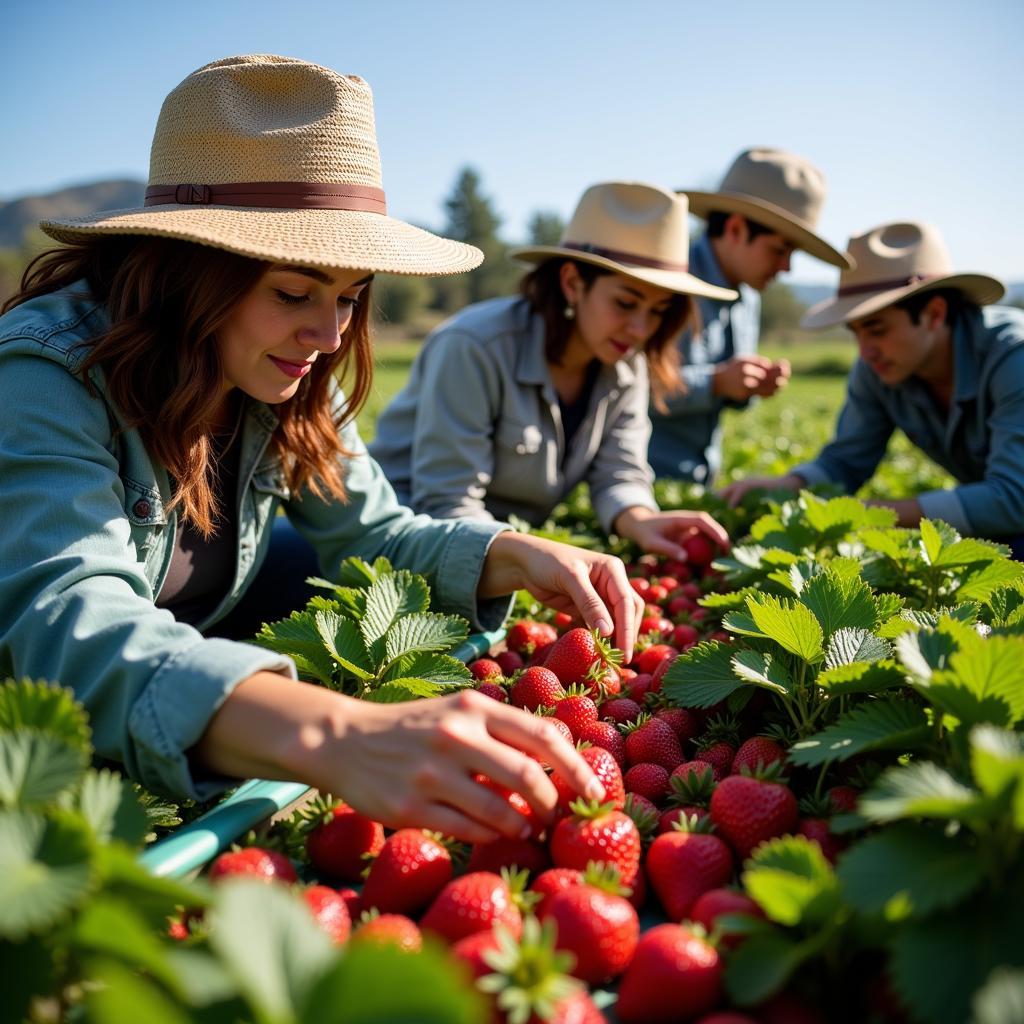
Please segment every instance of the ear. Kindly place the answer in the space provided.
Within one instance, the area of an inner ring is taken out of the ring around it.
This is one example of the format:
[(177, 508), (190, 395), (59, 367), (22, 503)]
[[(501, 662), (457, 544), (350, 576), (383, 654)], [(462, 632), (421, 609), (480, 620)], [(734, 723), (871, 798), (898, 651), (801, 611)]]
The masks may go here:
[(930, 329), (934, 330), (943, 325), (946, 320), (948, 309), (946, 297), (936, 294), (927, 302), (922, 311), (924, 323)]
[(584, 290), (583, 281), (576, 264), (571, 260), (565, 260), (561, 266), (559, 272), (559, 280), (563, 295), (568, 304), (573, 305), (579, 302), (583, 295)]
[(747, 242), (749, 232), (746, 219), (741, 214), (733, 213), (726, 218), (723, 235), (736, 245)]

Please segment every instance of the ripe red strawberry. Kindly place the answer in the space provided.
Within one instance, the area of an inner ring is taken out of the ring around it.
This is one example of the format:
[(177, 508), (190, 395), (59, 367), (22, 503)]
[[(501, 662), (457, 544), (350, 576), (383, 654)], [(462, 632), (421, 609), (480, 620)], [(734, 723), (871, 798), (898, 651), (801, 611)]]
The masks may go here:
[(525, 823), (530, 825), (530, 837), (537, 838), (543, 833), (546, 826), (545, 822), (541, 819), (523, 795), (497, 783), (479, 772), (472, 775), (473, 781), (487, 788), (502, 798), (518, 813), (523, 817)]
[(697, 744), (697, 760), (702, 761), (712, 766), (715, 781), (720, 781), (730, 774), (732, 765), (737, 749), (729, 742), (723, 740), (716, 742), (709, 742), (705, 744)]
[(545, 660), (545, 667), (552, 671), (565, 686), (574, 683), (584, 683), (594, 666), (602, 667), (608, 664), (615, 664), (622, 657), (595, 631), (580, 626), (565, 633), (558, 639)]
[(699, 1018), (694, 1024), (760, 1024), (756, 1019), (745, 1014), (730, 1010), (726, 1010), (705, 1015)]
[(696, 818), (696, 823), (710, 822), (710, 815), (707, 809), (692, 805), (673, 806), (662, 812), (658, 820), (657, 830), (658, 834), (666, 833), (674, 831), (677, 823), (690, 820)]
[(671, 658), (679, 653), (676, 649), (667, 644), (657, 643), (649, 646), (635, 656), (632, 665), (639, 674), (653, 674), (665, 658)]
[(349, 937), (351, 929), (350, 915), (344, 897), (337, 891), (322, 885), (313, 885), (303, 891), (303, 898), (321, 929), (327, 933), (336, 944), (343, 944)]
[(405, 828), (391, 834), (370, 866), (362, 893), (362, 905), (368, 909), (374, 907), (382, 913), (415, 914), (428, 904), (452, 877), (453, 869), (450, 853), (437, 836), (421, 829)]
[(628, 581), (635, 593), (646, 601), (651, 585), (650, 579), (642, 577), (630, 577)]
[(599, 714), (601, 718), (620, 725), (629, 723), (635, 720), (642, 711), (640, 704), (628, 697), (619, 697), (605, 701), (599, 708)]
[[(586, 761), (605, 788), (605, 802), (611, 803), (616, 810), (620, 810), (625, 804), (625, 793), (621, 769), (612, 753), (598, 745), (580, 749), (580, 756)], [(563, 814), (569, 813), (569, 804), (579, 796), (556, 772), (550, 777), (559, 795), (558, 811)]]
[(710, 800), (711, 817), (723, 838), (727, 840), (739, 857), (744, 860), (760, 842), (792, 831), (798, 819), (798, 806), (796, 798), (790, 789), (780, 783), (743, 775), (732, 775), (719, 782)]
[(256, 846), (251, 846), (239, 850), (226, 852), (218, 856), (213, 862), (208, 872), (209, 881), (215, 882), (227, 877), (240, 875), (266, 881), (274, 881), (290, 884), (297, 881), (297, 874), (291, 862), (284, 854)]
[(681, 744), (691, 741), (699, 733), (701, 726), (701, 719), (698, 713), (691, 709), (675, 707), (664, 707), (654, 711), (654, 717), (668, 723), (675, 733)]
[(540, 898), (533, 909), (538, 918), (544, 918), (548, 903), (553, 896), (566, 890), (584, 884), (584, 872), (574, 868), (552, 867), (542, 872), (534, 878), (530, 887), (533, 892), (539, 894)]
[(585, 692), (584, 688), (574, 684), (569, 689), (566, 696), (556, 703), (554, 709), (554, 715), (565, 723), (569, 728), (574, 739), (580, 739), (580, 731), (584, 726), (598, 721), (598, 709), (593, 699)]
[[(432, 932), (451, 944), (477, 931), (488, 931), (499, 925), (506, 927), (517, 938), (522, 932), (522, 915), (514, 897), (509, 877), (485, 871), (467, 873), (450, 881), (433, 901), (421, 921), (422, 930)], [(520, 893), (526, 877), (524, 872), (514, 885), (519, 885)]]
[(625, 742), (627, 764), (632, 765), (645, 762), (661, 765), (668, 773), (683, 762), (684, 758), (679, 741), (670, 725), (659, 719), (646, 715), (641, 715), (635, 722), (625, 728), (626, 732)]
[(508, 703), (508, 695), (504, 687), (494, 680), (479, 682), (475, 689), (486, 696), (503, 703)]
[(356, 882), (361, 881), (368, 856), (375, 856), (384, 844), (384, 830), (381, 824), (356, 811), (343, 802), (324, 801), (313, 806), (308, 817), (311, 828), (306, 838), (306, 851), (310, 862), (320, 874), (339, 881)]
[(474, 679), (481, 681), (491, 678), (497, 677), (499, 679), (503, 677), (503, 671), (501, 667), (495, 660), (486, 657), (480, 658), (468, 663), (467, 667)]
[(817, 843), (826, 859), (834, 865), (839, 855), (845, 848), (846, 844), (842, 838), (832, 834), (829, 819), (817, 817), (805, 817), (799, 819), (795, 830), (795, 834), (801, 835), (813, 842)]
[(561, 632), (571, 627), (574, 620), (573, 616), (568, 613), (559, 611), (555, 613), (553, 620), (553, 624), (557, 630)]
[(671, 1024), (707, 1012), (718, 1004), (722, 996), (722, 963), (715, 948), (684, 925), (662, 924), (652, 928), (641, 936), (633, 960), (620, 981), (616, 1015), (623, 1024)]
[(509, 677), (518, 671), (524, 668), (526, 663), (521, 654), (511, 650), (507, 650), (499, 653), (494, 656), (494, 660), (499, 666), (504, 676)]
[(681, 651), (685, 650), (695, 645), (699, 639), (699, 634), (696, 628), (692, 625), (688, 623), (682, 623), (675, 626), (671, 634), (671, 644), (677, 649)]
[(646, 762), (640, 762), (630, 767), (625, 773), (623, 777), (624, 788), (628, 794), (637, 794), (644, 797), (656, 805), (661, 803), (667, 795), (669, 774), (667, 770), (660, 765)]
[(362, 912), (361, 893), (350, 887), (342, 887), (337, 890), (345, 901), (351, 921), (358, 921)]
[(637, 912), (624, 896), (606, 891), (589, 884), (583, 884), (565, 890), (550, 897), (545, 912), (545, 917), (554, 921), (557, 928), (556, 947), (575, 954), (576, 963), (571, 973), (588, 984), (601, 984), (620, 975), (633, 957), (639, 937), (640, 927)]
[(663, 637), (667, 637), (674, 631), (673, 623), (662, 615), (658, 614), (646, 615), (642, 618), (639, 628), (639, 635), (646, 635), (656, 633)]
[(770, 738), (762, 736), (756, 736), (748, 739), (742, 743), (735, 753), (730, 770), (730, 774), (740, 774), (744, 767), (751, 771), (776, 763), (783, 764), (786, 759), (786, 752), (780, 745)]
[(584, 726), (580, 730), (578, 740), (603, 748), (611, 753), (621, 768), (625, 765), (625, 743), (623, 737), (613, 723), (605, 721), (597, 721)]
[(565, 691), (558, 677), (546, 667), (532, 666), (523, 671), (513, 683), (509, 694), (511, 704), (534, 712), (540, 706), (552, 707), (565, 696)]
[(686, 550), (688, 564), (695, 570), (703, 570), (710, 566), (716, 555), (717, 548), (704, 534), (696, 533), (684, 539), (681, 546)]
[(469, 871), (487, 871), (498, 873), (504, 868), (525, 870), (533, 877), (550, 867), (550, 860), (546, 847), (541, 843), (528, 839), (513, 839), (506, 837), (501, 837), (491, 842), (473, 844), (466, 866)]
[(370, 943), (381, 946), (392, 946), (403, 952), (419, 952), (422, 947), (422, 933), (413, 920), (407, 916), (395, 914), (368, 914), (351, 935), (352, 943)]
[(691, 831), (685, 826), (658, 835), (649, 849), (645, 864), (648, 879), (668, 917), (674, 920), (686, 919), (698, 897), (709, 890), (723, 886), (730, 880), (733, 870), (733, 858), (730, 849), (722, 840), (706, 831)]
[(527, 667), (540, 666), (544, 665), (547, 657), (554, 645), (554, 641), (550, 641), (538, 645), (532, 654), (528, 656)]
[(474, 932), (460, 939), (451, 946), (449, 951), (453, 958), (465, 964), (474, 979), (479, 979), (493, 972), (493, 968), (484, 959), (485, 954), (497, 951), (499, 946), (498, 939), (498, 934), (494, 929)]
[(838, 785), (832, 787), (825, 792), (837, 813), (854, 812), (861, 793), (855, 788), (847, 785)]
[(508, 649), (521, 655), (528, 656), (534, 652), (538, 647), (554, 641), (557, 636), (557, 632), (550, 624), (536, 622), (528, 620), (521, 620), (510, 625), (507, 631), (505, 641)]
[(645, 697), (649, 691), (652, 683), (652, 677), (650, 673), (639, 673), (626, 682), (626, 693), (628, 697), (637, 703), (642, 705)]
[(556, 825), (552, 836), (550, 849), (554, 865), (561, 867), (572, 867), (584, 871), (590, 862), (603, 862), (617, 868), (623, 885), (630, 886), (638, 871), (641, 852), (640, 835), (634, 822), (622, 811), (612, 809), (611, 805), (579, 800), (572, 804), (573, 816), (562, 818)]
[[(693, 922), (701, 924), (709, 935), (719, 927), (719, 919), (726, 915), (743, 915), (763, 919), (765, 915), (760, 906), (746, 894), (735, 889), (722, 887), (710, 889), (702, 894), (695, 902), (688, 915)], [(721, 945), (728, 949), (734, 948), (743, 941), (744, 935), (725, 932), (722, 938)]]

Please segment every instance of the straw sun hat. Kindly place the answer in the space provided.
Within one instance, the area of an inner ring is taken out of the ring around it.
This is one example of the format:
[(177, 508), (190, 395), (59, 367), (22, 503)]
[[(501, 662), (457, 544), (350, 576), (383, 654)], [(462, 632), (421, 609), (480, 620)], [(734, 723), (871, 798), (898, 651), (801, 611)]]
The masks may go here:
[(560, 257), (586, 262), (669, 291), (725, 301), (737, 299), (737, 292), (709, 284), (688, 272), (689, 241), (687, 220), (688, 208), (685, 197), (653, 185), (631, 182), (611, 182), (593, 185), (585, 191), (557, 246), (525, 246), (511, 251), (511, 258), (534, 264)]
[(737, 213), (754, 220), (792, 242), (798, 248), (827, 263), (845, 269), (850, 266), (849, 258), (816, 234), (816, 227), (826, 193), (825, 180), (821, 171), (803, 157), (778, 149), (762, 147), (745, 150), (736, 158), (724, 177), (717, 191), (682, 190), (689, 200), (691, 212), (705, 219), (711, 212)]
[(814, 329), (863, 318), (917, 293), (943, 288), (957, 289), (976, 305), (987, 305), (998, 301), (1005, 293), (1005, 286), (993, 277), (977, 273), (957, 273), (953, 271), (949, 253), (938, 229), (926, 223), (906, 222), (882, 225), (850, 239), (849, 250), (857, 268), (841, 273), (836, 295), (812, 307), (801, 321), (801, 328)]
[(315, 266), (408, 274), (449, 274), (471, 270), (484, 259), (477, 248), (431, 234), (387, 215), (376, 136), (371, 88), (365, 81), (305, 61), (270, 55), (227, 57), (196, 70), (168, 95), (162, 106), (152, 145), (149, 180), (144, 207), (42, 222), (43, 231), (61, 242), (79, 242), (98, 235), (151, 235), (179, 238), (262, 260)]

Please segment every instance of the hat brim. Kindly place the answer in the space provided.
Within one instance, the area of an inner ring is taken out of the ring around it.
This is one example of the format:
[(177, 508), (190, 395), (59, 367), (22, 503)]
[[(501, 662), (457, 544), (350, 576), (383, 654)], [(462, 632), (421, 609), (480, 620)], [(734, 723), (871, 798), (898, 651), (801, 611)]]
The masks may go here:
[(510, 250), (509, 257), (528, 264), (538, 264), (552, 258), (564, 258), (592, 264), (633, 279), (676, 293), (723, 301), (733, 301), (739, 297), (738, 292), (713, 285), (687, 272), (663, 270), (618, 262), (599, 255), (559, 246), (534, 246)]
[(483, 262), (483, 254), (476, 247), (438, 236), (394, 218), (371, 212), (343, 210), (304, 210), (210, 206), (165, 205), (160, 207), (109, 211), (86, 217), (42, 221), (40, 228), (51, 237), (64, 243), (75, 243), (104, 235), (132, 235), (176, 238), (224, 250), (255, 259), (319, 267), (410, 275), (450, 275), (471, 270)]
[(681, 190), (688, 200), (691, 213), (705, 219), (711, 212), (737, 213), (756, 221), (792, 242), (796, 247), (829, 264), (845, 270), (853, 269), (854, 264), (848, 254), (839, 251), (815, 233), (805, 224), (780, 207), (756, 198), (736, 193)]
[(802, 329), (813, 330), (845, 323), (866, 317), (918, 293), (940, 289), (957, 289), (976, 305), (983, 306), (998, 302), (1007, 292), (1002, 282), (987, 275), (971, 273), (961, 273), (935, 278), (912, 285), (867, 295), (854, 295), (824, 300), (809, 309), (802, 319), (800, 325)]

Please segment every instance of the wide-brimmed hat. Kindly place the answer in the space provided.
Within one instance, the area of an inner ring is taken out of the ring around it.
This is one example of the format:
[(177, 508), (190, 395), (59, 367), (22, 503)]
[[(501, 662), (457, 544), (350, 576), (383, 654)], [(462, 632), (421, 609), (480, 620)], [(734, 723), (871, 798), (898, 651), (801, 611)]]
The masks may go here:
[(591, 186), (584, 193), (557, 246), (532, 246), (515, 249), (509, 254), (512, 258), (530, 263), (561, 257), (590, 263), (673, 292), (726, 301), (737, 299), (737, 292), (710, 284), (688, 272), (689, 251), (688, 208), (685, 198), (657, 186), (634, 182), (608, 182)]
[(867, 316), (917, 293), (942, 288), (957, 289), (976, 305), (987, 305), (998, 301), (1005, 293), (1005, 286), (993, 277), (973, 272), (959, 273), (953, 271), (949, 253), (938, 229), (928, 223), (900, 222), (882, 225), (850, 239), (849, 251), (856, 264), (855, 268), (841, 273), (836, 295), (812, 307), (800, 322), (804, 329), (814, 329), (847, 322)]
[(467, 271), (482, 263), (482, 253), (472, 246), (439, 237), (387, 215), (376, 136), (371, 88), (363, 79), (299, 60), (271, 55), (245, 55), (212, 62), (192, 73), (164, 100), (153, 139), (148, 187), (143, 208), (103, 212), (92, 216), (44, 221), (41, 228), (56, 240), (74, 243), (99, 235), (151, 235), (183, 239), (259, 259), (314, 266), (410, 274), (446, 274)]
[(816, 228), (826, 192), (825, 178), (821, 171), (804, 158), (778, 149), (762, 147), (745, 150), (739, 154), (725, 175), (717, 191), (681, 190), (688, 198), (692, 214), (706, 218), (711, 212), (739, 213), (783, 236), (798, 248), (827, 263), (842, 268), (849, 267), (849, 258), (819, 236)]

